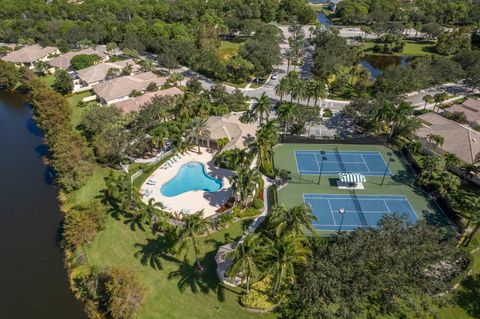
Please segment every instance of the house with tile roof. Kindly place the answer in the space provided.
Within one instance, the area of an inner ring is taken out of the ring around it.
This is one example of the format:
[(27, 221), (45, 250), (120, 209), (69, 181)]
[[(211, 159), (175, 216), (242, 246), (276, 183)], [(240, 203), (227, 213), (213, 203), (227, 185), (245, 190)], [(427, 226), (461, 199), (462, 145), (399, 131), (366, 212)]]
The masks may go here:
[(128, 59), (119, 61), (102, 63), (94, 65), (90, 67), (80, 70), (76, 72), (78, 79), (78, 85), (82, 88), (86, 87), (91, 88), (95, 85), (102, 82), (107, 81), (106, 77), (109, 69), (114, 68), (121, 70), (128, 65), (133, 65), (133, 73), (137, 72), (140, 68), (133, 59)]
[(473, 98), (469, 98), (460, 104), (455, 104), (450, 107), (445, 109), (446, 112), (452, 112), (450, 113), (457, 112), (462, 113), (465, 115), (468, 122), (471, 127), (475, 128), (480, 127), (480, 99)]
[(75, 51), (70, 51), (66, 53), (60, 55), (48, 61), (48, 64), (55, 69), (63, 69), (67, 70), (70, 69), (71, 65), (70, 60), (75, 56), (83, 54), (86, 55), (91, 55), (95, 54), (95, 55), (99, 56), (102, 62), (106, 62), (109, 57), (105, 52), (101, 51), (91, 48)]
[(210, 116), (206, 123), (206, 127), (210, 133), (210, 139), (209, 143), (204, 143), (213, 146), (218, 145), (218, 141), (222, 139), (228, 139), (228, 143), (221, 150), (243, 149), (247, 148), (247, 146), (255, 140), (256, 132), (258, 127), (257, 123), (241, 123), (240, 118), (241, 114), (237, 113), (232, 113), (225, 116)]
[(140, 96), (117, 102), (112, 105), (124, 113), (136, 112), (140, 111), (142, 107), (152, 102), (155, 98), (159, 97), (170, 96), (175, 96), (182, 95), (183, 91), (175, 87), (170, 88), (153, 92), (147, 92)]
[[(414, 133), (420, 140), (424, 146), (434, 150), (438, 153), (443, 154), (447, 152), (455, 154), (460, 159), (464, 162), (470, 164), (477, 164), (480, 159), (480, 133), (470, 128), (451, 120), (447, 119), (436, 113), (431, 112), (418, 116), (418, 118), (423, 125)], [(430, 144), (427, 138), (428, 134), (439, 135), (444, 138), (444, 144), (437, 147)]]
[(24, 66), (33, 69), (36, 63), (42, 61), (46, 62), (53, 58), (53, 56), (60, 53), (59, 48), (49, 46), (43, 47), (37, 44), (25, 46), (2, 57), (1, 59), (5, 61), (14, 63), (19, 66)]
[(141, 93), (145, 93), (147, 88), (150, 83), (154, 83), (159, 87), (165, 84), (167, 79), (166, 77), (159, 77), (150, 71), (138, 74), (119, 77), (93, 85), (92, 89), (101, 103), (107, 104), (111, 104), (130, 99), (132, 91), (137, 91)]

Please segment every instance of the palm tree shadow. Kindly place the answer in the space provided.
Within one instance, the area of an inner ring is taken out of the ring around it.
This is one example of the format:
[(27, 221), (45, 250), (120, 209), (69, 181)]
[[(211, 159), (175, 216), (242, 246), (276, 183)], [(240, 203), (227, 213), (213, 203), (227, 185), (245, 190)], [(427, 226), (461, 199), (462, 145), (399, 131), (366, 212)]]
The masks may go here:
[(190, 265), (185, 258), (176, 271), (170, 272), (167, 278), (170, 280), (179, 278), (178, 279), (177, 287), (181, 293), (185, 292), (187, 288), (190, 288), (191, 292), (195, 294), (201, 292), (205, 294), (208, 294), (210, 290), (208, 284), (204, 280), (204, 278), (201, 273), (197, 271), (197, 267), (194, 265)]
[(135, 248), (136, 247), (140, 249), (133, 255), (139, 259), (142, 265), (148, 265), (154, 269), (159, 270), (163, 269), (162, 259), (174, 263), (178, 263), (182, 262), (173, 256), (172, 257), (173, 249), (173, 243), (174, 243), (168, 235), (156, 238), (148, 239), (146, 244), (135, 244)]
[(129, 225), (131, 230), (134, 231), (135, 231), (138, 229), (145, 232), (145, 229), (140, 215), (129, 214), (125, 216), (125, 219), (123, 223), (126, 225)]

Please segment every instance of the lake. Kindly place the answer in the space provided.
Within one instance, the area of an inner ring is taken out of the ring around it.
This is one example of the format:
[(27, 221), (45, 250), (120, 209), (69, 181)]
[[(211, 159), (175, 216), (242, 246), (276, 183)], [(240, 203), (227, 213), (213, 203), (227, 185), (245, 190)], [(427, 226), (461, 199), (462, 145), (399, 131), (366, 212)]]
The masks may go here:
[(360, 62), (362, 66), (369, 70), (373, 78), (377, 78), (381, 73), (384, 70), (389, 66), (394, 65), (407, 66), (408, 62), (411, 57), (409, 56), (401, 56), (379, 55), (365, 55)]
[(51, 178), (41, 158), (46, 149), (42, 142), (42, 135), (32, 119), (30, 107), (26, 104), (23, 96), (10, 92), (0, 91), (0, 219), (0, 318), (19, 319), (31, 318), (40, 319), (87, 319), (81, 303), (75, 299), (68, 286), (67, 272), (63, 265), (63, 254), (58, 245), (59, 228), (62, 217), (57, 199), (57, 193), (52, 184)]

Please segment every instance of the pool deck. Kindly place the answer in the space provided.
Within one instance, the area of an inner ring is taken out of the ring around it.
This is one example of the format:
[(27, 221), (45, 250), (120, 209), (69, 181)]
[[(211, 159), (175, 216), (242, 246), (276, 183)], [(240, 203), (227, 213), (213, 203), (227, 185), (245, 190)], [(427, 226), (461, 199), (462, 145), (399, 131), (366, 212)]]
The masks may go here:
[[(147, 190), (152, 193), (148, 196), (142, 196), (142, 201), (147, 204), (151, 197), (157, 202), (161, 202), (166, 206), (165, 210), (177, 217), (182, 211), (193, 213), (203, 209), (205, 218), (215, 214), (217, 209), (221, 207), (232, 195), (232, 190), (230, 181), (230, 177), (234, 175), (233, 171), (216, 167), (213, 161), (213, 153), (209, 151), (205, 148), (201, 148), (201, 154), (196, 153), (197, 147), (192, 150), (186, 153), (170, 167), (163, 165), (151, 174), (145, 181), (140, 190), (142, 194)], [(193, 191), (189, 191), (173, 197), (168, 197), (161, 194), (160, 190), (161, 186), (176, 176), (183, 164), (188, 163), (193, 161), (203, 163), (208, 174), (213, 177), (222, 180), (223, 186), (218, 192)], [(146, 184), (149, 180), (154, 181), (154, 186)]]

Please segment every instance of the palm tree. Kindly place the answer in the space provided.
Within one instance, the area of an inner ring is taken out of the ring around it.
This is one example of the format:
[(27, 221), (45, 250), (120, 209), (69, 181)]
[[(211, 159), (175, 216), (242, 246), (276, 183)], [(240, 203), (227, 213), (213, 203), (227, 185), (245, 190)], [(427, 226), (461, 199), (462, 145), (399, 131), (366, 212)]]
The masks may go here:
[(246, 281), (246, 293), (248, 294), (250, 287), (251, 278), (260, 273), (260, 268), (259, 261), (261, 257), (262, 250), (260, 248), (260, 234), (253, 234), (246, 237), (243, 242), (239, 243), (235, 250), (228, 254), (227, 258), (233, 262), (229, 270), (230, 279), (239, 276)]
[(251, 153), (254, 155), (258, 155), (258, 163), (267, 162), (271, 162), (273, 154), (273, 147), (277, 144), (278, 140), (278, 126), (276, 120), (272, 120), (267, 122), (257, 131), (256, 138), (255, 142), (251, 144)]
[(125, 76), (126, 76), (130, 75), (133, 71), (133, 65), (128, 63), (127, 63), (125, 67), (122, 69), (121, 74)]
[(426, 182), (428, 183), (433, 173), (439, 170), (443, 165), (442, 159), (436, 156), (425, 156), (420, 159), (420, 161), (422, 165), (422, 174), (421, 172), (422, 177), (426, 177)]
[(200, 155), (201, 151), (200, 146), (200, 141), (201, 139), (207, 142), (208, 147), (209, 147), (210, 137), (210, 131), (207, 129), (206, 124), (206, 120), (198, 117), (194, 118), (193, 118), (188, 129), (186, 131), (186, 137), (189, 142), (195, 141), (195, 145), (196, 143), (198, 147), (198, 152)]
[(410, 104), (405, 102), (401, 102), (398, 106), (393, 106), (395, 105), (388, 103), (384, 103), (390, 105), (387, 116), (389, 118), (389, 122), (390, 130), (389, 139), (393, 136), (396, 127), (398, 123), (404, 122), (412, 115), (413, 109)]
[(257, 102), (253, 108), (252, 113), (259, 118), (259, 124), (262, 125), (263, 123), (264, 115), (266, 119), (268, 122), (271, 105), (271, 102), (269, 97), (263, 92), (260, 98), (254, 98)]
[(438, 147), (442, 147), (444, 142), (444, 137), (440, 135), (432, 134), (428, 134), (426, 137), (427, 141), (435, 146), (435, 151)]
[(419, 153), (422, 149), (423, 146), (421, 142), (417, 141), (411, 141), (407, 146), (407, 148), (413, 156), (414, 155), (419, 154)]
[(183, 252), (185, 252), (185, 257), (189, 252), (192, 247), (193, 249), (195, 260), (194, 264), (196, 264), (199, 270), (203, 270), (203, 266), (201, 264), (199, 260), (198, 235), (208, 232), (208, 228), (209, 224), (207, 220), (203, 217), (203, 210), (193, 214), (184, 216), (182, 219), (183, 224), (177, 229), (177, 242), (175, 246), (175, 250), (178, 256)]
[(288, 49), (282, 54), (283, 58), (287, 60), (287, 73), (289, 73), (290, 69), (291, 62), (295, 60), (297, 56), (295, 51), (292, 49)]
[(274, 284), (272, 294), (275, 295), (278, 291), (282, 284), (290, 284), (294, 282), (295, 278), (295, 270), (297, 265), (302, 264), (306, 264), (311, 253), (308, 247), (308, 242), (305, 237), (299, 237), (294, 234), (288, 234), (290, 235), (277, 237), (273, 241), (265, 236), (265, 246), (263, 247), (265, 256), (265, 263), (268, 267), (266, 273), (272, 275)]
[(446, 196), (448, 192), (448, 197), (454, 196), (454, 195), (457, 191), (461, 183), (460, 179), (456, 176), (448, 172), (443, 172), (440, 176), (439, 181), (441, 185), (440, 190), (440, 195), (442, 196)]
[(317, 216), (313, 215), (311, 209), (305, 205), (300, 205), (288, 210), (284, 205), (280, 205), (273, 208), (271, 213), (269, 216), (269, 223), (274, 229), (277, 237), (278, 236), (289, 234), (294, 234), (298, 236), (300, 235), (315, 234), (315, 230), (313, 229), (312, 222), (317, 220)]
[(288, 125), (291, 121), (295, 119), (296, 110), (296, 106), (294, 104), (290, 103), (281, 103), (277, 111), (277, 113), (279, 120), (283, 122), (284, 129), (283, 134), (284, 138), (286, 136)]
[(145, 205), (141, 205), (139, 211), (137, 211), (138, 216), (139, 214), (140, 219), (143, 224), (147, 224), (154, 225), (153, 221), (157, 219), (159, 215), (159, 211), (163, 210), (164, 209), (164, 205), (160, 202), (155, 202), (155, 198), (150, 198), (147, 204)]
[(232, 187), (237, 198), (243, 206), (246, 206), (248, 200), (255, 192), (258, 186), (259, 182), (260, 176), (257, 170), (252, 169), (244, 167), (240, 167), (235, 174), (232, 179)]
[(167, 82), (171, 83), (176, 87), (182, 80), (183, 82), (184, 76), (182, 74), (178, 73), (172, 73), (167, 80)]
[(291, 88), (291, 92), (290, 92), (292, 100), (293, 99), (297, 99), (297, 105), (301, 104), (300, 103), (300, 99), (302, 99), (305, 95), (306, 90), (306, 86), (305, 81), (304, 81), (301, 79), (297, 79), (296, 81), (292, 82)]
[(435, 103), (433, 110), (435, 111), (436, 107), (437, 109), (437, 113), (440, 107), (437, 105), (440, 104), (446, 100), (447, 100), (448, 96), (448, 94), (444, 92), (440, 93), (438, 93), (433, 96)]
[(318, 105), (318, 101), (319, 99), (322, 100), (326, 98), (327, 94), (324, 81), (320, 80), (316, 80), (314, 85), (310, 88), (312, 97), (314, 98), (314, 105), (315, 107)]
[(290, 83), (288, 78), (287, 77), (283, 77), (276, 86), (275, 89), (275, 93), (280, 96), (280, 103), (282, 103), (284, 95), (288, 93), (290, 90)]
[(445, 160), (445, 170), (446, 170), (448, 166), (457, 166), (460, 164), (460, 160), (455, 154), (447, 152), (443, 156)]
[(434, 102), (434, 98), (430, 95), (428, 94), (424, 96), (423, 95), (422, 99), (425, 103), (424, 105), (424, 109), (426, 109), (427, 104), (430, 104)]

